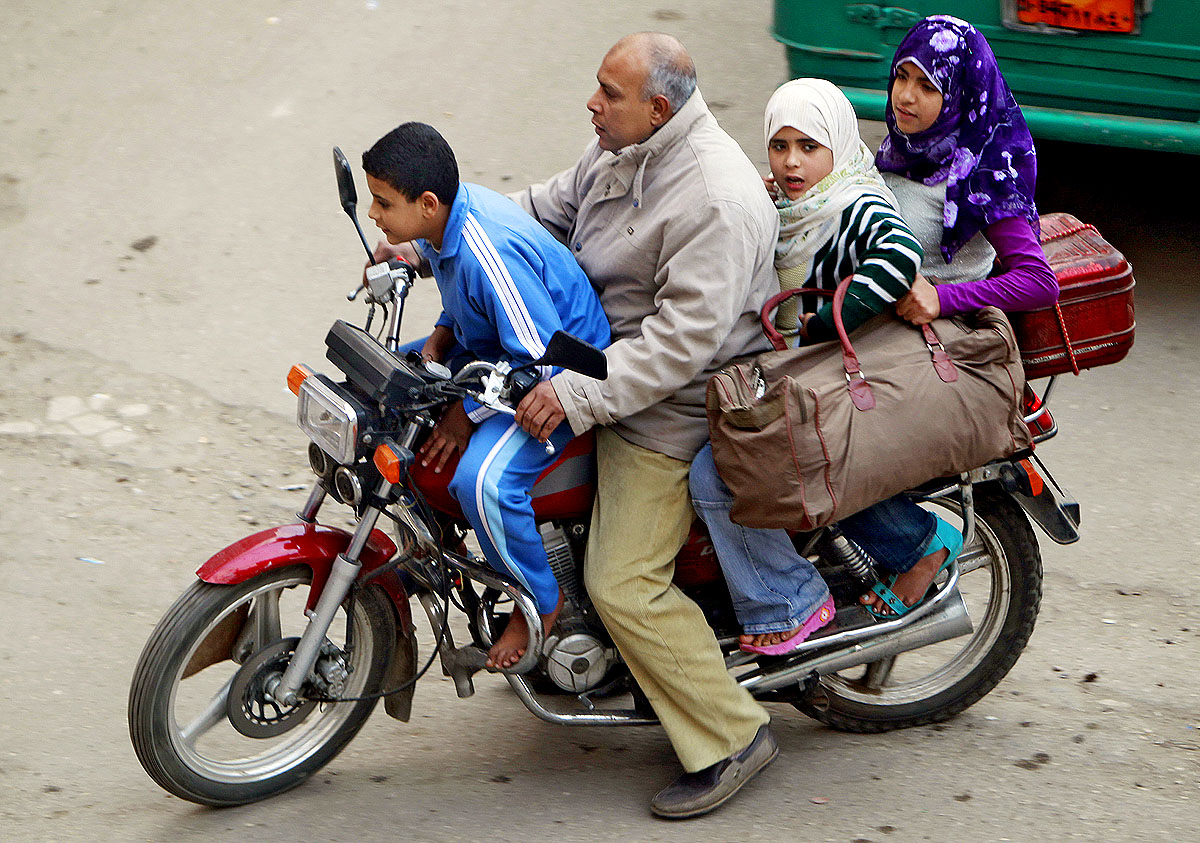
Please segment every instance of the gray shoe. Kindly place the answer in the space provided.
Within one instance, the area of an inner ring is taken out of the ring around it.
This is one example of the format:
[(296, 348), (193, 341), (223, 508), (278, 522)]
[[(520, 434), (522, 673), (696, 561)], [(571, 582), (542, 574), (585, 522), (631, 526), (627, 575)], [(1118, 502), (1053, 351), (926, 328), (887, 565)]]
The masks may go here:
[(651, 811), (657, 816), (670, 819), (684, 819), (703, 815), (722, 805), (778, 756), (778, 744), (765, 723), (760, 727), (751, 743), (744, 749), (728, 758), (697, 772), (685, 773), (657, 794), (651, 802)]

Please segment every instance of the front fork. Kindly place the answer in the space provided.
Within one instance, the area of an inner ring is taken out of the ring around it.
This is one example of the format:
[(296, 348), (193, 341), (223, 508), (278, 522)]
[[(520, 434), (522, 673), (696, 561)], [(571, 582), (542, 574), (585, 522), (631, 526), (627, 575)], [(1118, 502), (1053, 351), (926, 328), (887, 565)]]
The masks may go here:
[[(361, 571), (360, 556), (381, 514), (380, 506), (368, 504), (345, 551), (339, 554), (332, 565), (328, 579), (314, 608), (307, 612), (309, 623), (298, 643), (294, 654), (282, 676), (273, 686), (268, 685), (267, 691), (279, 704), (293, 707), (299, 700), (299, 691), (313, 669), (337, 610), (344, 600)], [(325, 488), (318, 482), (314, 487), (304, 507), (296, 516), (304, 523), (315, 523), (317, 513), (325, 497)], [(408, 422), (398, 439), (404, 448), (412, 448), (421, 429), (417, 422)], [(394, 485), (382, 478), (374, 499), (382, 506), (388, 500)]]
[[(315, 608), (308, 612), (309, 622), (284, 673), (275, 686), (267, 689), (272, 697), (283, 706), (295, 706), (299, 701), (299, 690), (313, 669), (334, 617), (360, 572), (362, 567), (359, 558), (381, 514), (376, 506), (367, 506), (346, 550), (336, 557)], [(314, 519), (321, 500), (314, 491), (301, 515), (304, 520)], [(393, 485), (384, 479), (377, 490), (377, 499), (387, 500)]]

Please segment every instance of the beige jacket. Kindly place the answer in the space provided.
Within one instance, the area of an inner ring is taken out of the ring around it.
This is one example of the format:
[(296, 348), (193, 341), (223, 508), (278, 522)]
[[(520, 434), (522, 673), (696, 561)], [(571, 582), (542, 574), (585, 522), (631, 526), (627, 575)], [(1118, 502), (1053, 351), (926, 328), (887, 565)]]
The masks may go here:
[(569, 247), (597, 290), (612, 328), (613, 343), (607, 350), (609, 378), (601, 382), (567, 371), (551, 379), (573, 431), (580, 433), (595, 425), (611, 425), (626, 441), (675, 458), (689, 460), (709, 437), (703, 402), (707, 378), (733, 360), (768, 348), (758, 323), (758, 309), (779, 288), (773, 263), (779, 218), (755, 169), (735, 141), (721, 129), (697, 90), (679, 111), (646, 141), (609, 154), (593, 141), (575, 166), (512, 197)]

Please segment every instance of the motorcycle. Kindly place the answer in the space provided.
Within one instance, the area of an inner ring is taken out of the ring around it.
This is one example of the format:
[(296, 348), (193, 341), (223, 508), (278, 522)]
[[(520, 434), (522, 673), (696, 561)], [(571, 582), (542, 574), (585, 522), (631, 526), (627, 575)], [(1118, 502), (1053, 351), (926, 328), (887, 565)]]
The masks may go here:
[[(298, 399), (297, 421), (311, 440), (307, 454), (316, 479), (296, 521), (249, 535), (213, 555), (151, 633), (134, 672), (127, 712), (132, 743), (143, 768), (167, 792), (200, 804), (226, 807), (264, 799), (299, 785), (334, 758), (358, 732), (381, 698), (388, 716), (405, 722), (411, 714), (415, 683), (438, 661), (462, 698), (470, 697), (489, 648), (513, 611), (523, 613), (530, 634), (524, 656), (501, 673), (526, 708), (542, 720), (565, 725), (647, 725), (657, 722), (588, 598), (581, 575), (594, 485), (593, 438), (577, 436), (538, 480), (532, 492), (539, 530), (566, 602), (553, 629), (545, 635), (531, 594), (468, 550), (469, 526), (446, 487), (454, 466), (436, 475), (413, 456), (444, 408), (466, 396), (508, 415), (537, 380), (536, 365), (559, 366), (602, 379), (607, 371), (603, 353), (561, 332), (550, 340), (544, 357), (526, 366), (475, 361), (456, 371), (398, 351), (404, 303), (415, 276), (410, 266), (394, 260), (369, 266), (360, 289), (370, 307), (364, 329), (337, 320), (326, 337), (327, 356), (343, 377), (337, 379), (295, 366), (287, 380)], [(711, 544), (698, 521), (676, 560), (674, 582), (701, 606), (737, 682), (759, 700), (786, 703), (838, 730), (874, 732), (943, 721), (987, 695), (1013, 666), (1033, 631), (1041, 598), (1042, 563), (1031, 520), (1060, 544), (1078, 539), (1079, 508), (1031, 452), (929, 483), (909, 494), (963, 529), (964, 550), (917, 607), (899, 618), (875, 619), (856, 600), (876, 579), (872, 559), (834, 527), (794, 537), (799, 550), (813, 559), (836, 599), (836, 620), (783, 658), (740, 651), (735, 615)], [(356, 214), (357, 196), (349, 163), (333, 149), (341, 204), (371, 255)], [(317, 522), (318, 512), (329, 497), (354, 511), (353, 532)], [(1058, 432), (1045, 407), (1054, 379), (1026, 418), (1043, 442)], [(420, 659), (410, 600), (415, 597), (430, 622), (434, 646)], [(457, 645), (448, 622), (453, 608), (463, 613), (470, 640)], [(385, 314), (377, 337), (370, 329), (378, 308)]]

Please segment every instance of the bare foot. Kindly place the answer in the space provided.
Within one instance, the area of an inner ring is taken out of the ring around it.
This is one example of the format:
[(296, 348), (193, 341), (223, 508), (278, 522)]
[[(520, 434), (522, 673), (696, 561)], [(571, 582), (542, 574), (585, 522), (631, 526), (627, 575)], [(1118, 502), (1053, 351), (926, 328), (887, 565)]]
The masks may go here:
[[(891, 586), (892, 592), (907, 606), (913, 606), (924, 597), (937, 574), (938, 570), (949, 554), (949, 550), (943, 547), (933, 553), (923, 557), (909, 570), (897, 576), (896, 582)], [(860, 597), (860, 603), (875, 610), (878, 614), (887, 615), (895, 614), (891, 609), (875, 592), (870, 592)]]
[[(516, 664), (527, 649), (529, 637), (528, 628), (523, 612), (515, 608), (504, 631), (489, 651), (486, 665), (488, 669), (509, 668)], [(557, 606), (551, 613), (540, 615), (544, 634), (548, 634), (562, 608), (564, 596), (560, 588)]]
[(797, 633), (803, 624), (799, 624), (793, 629), (781, 632), (766, 633), (760, 634), (744, 634), (739, 636), (739, 643), (745, 645), (764, 647), (774, 645), (790, 638)]

